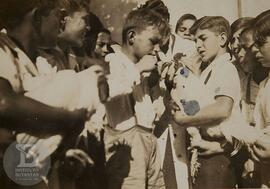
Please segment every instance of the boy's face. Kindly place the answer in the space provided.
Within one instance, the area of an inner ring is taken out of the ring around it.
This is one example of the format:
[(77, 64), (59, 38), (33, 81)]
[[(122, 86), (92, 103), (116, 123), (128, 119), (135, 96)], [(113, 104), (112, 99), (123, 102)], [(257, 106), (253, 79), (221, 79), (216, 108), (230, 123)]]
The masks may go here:
[(263, 67), (270, 67), (270, 36), (268, 36), (266, 37), (264, 42), (258, 46), (259, 50), (261, 53), (263, 57), (261, 60), (261, 63)]
[(201, 57), (203, 62), (209, 62), (213, 61), (216, 56), (217, 56), (220, 49), (220, 35), (217, 34), (208, 29), (202, 29), (204, 30), (198, 29), (195, 35), (195, 39), (197, 51), (198, 51)]
[(148, 26), (148, 27), (141, 31), (136, 31), (133, 38), (132, 37), (133, 43), (133, 53), (135, 57), (139, 60), (140, 59), (145, 55), (150, 54), (155, 55), (155, 52), (153, 51), (160, 51), (160, 44), (162, 40), (162, 37), (159, 31), (156, 27), (150, 26)]
[(40, 38), (42, 38), (42, 40), (46, 40), (47, 42), (51, 42), (52, 44), (56, 42), (57, 41), (57, 37), (60, 31), (60, 21), (59, 12), (60, 12), (58, 8), (54, 8), (56, 9), (50, 10), (48, 15), (44, 16), (42, 16), (41, 21), (40, 34)]
[(238, 59), (240, 63), (243, 63), (246, 56), (248, 56), (253, 53), (252, 52), (251, 50), (254, 44), (253, 36), (252, 33), (244, 33), (244, 34), (240, 36), (239, 41), (240, 50), (238, 54)]
[(72, 15), (67, 17), (66, 19), (65, 28), (63, 32), (65, 32), (68, 39), (67, 39), (71, 44), (71, 46), (81, 47), (83, 44), (85, 37), (87, 27), (85, 19), (87, 15), (87, 12), (84, 10), (80, 10), (82, 11), (77, 11), (72, 14)]
[(238, 54), (239, 56), (239, 62), (244, 70), (247, 72), (252, 72), (255, 65), (257, 62), (253, 53), (252, 54), (252, 49), (254, 45), (253, 34), (249, 32), (246, 32), (240, 36), (239, 41), (241, 48), (241, 49)]
[(239, 40), (240, 36), (240, 32), (241, 33), (243, 29), (242, 28), (238, 30), (234, 33), (233, 32), (232, 38), (230, 42), (230, 47), (231, 45), (232, 52), (235, 58), (238, 60), (239, 56), (238, 58), (238, 54), (240, 50), (241, 49)]
[(96, 54), (101, 57), (105, 57), (109, 52), (110, 40), (110, 35), (108, 33), (102, 32), (98, 34), (96, 42), (95, 51)]
[(195, 22), (195, 20), (189, 19), (185, 19), (187, 20), (183, 20), (182, 25), (181, 23), (177, 29), (177, 30), (176, 34), (185, 39), (193, 40), (191, 39), (193, 39), (193, 35), (191, 34), (190, 33), (190, 29)]

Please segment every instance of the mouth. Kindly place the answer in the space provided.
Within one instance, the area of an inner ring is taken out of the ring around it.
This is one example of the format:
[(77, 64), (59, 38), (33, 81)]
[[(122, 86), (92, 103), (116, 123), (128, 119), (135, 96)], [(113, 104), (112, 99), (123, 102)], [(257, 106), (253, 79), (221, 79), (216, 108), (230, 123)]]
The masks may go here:
[(264, 61), (264, 58), (260, 56), (256, 56), (257, 61), (261, 63), (265, 62)]
[(199, 51), (199, 53), (202, 57), (203, 56), (205, 55), (205, 52), (206, 51), (203, 50)]

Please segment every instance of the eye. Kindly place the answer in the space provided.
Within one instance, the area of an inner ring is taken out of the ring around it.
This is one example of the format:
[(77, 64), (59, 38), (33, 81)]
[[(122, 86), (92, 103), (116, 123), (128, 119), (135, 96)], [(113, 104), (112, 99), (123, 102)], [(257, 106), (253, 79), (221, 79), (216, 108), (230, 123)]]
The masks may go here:
[(181, 32), (183, 32), (187, 30), (188, 29), (184, 27), (180, 27), (179, 30)]
[(201, 40), (204, 41), (208, 38), (206, 37), (202, 37)]
[(154, 45), (159, 44), (161, 40), (156, 38), (157, 39), (150, 39), (151, 43)]

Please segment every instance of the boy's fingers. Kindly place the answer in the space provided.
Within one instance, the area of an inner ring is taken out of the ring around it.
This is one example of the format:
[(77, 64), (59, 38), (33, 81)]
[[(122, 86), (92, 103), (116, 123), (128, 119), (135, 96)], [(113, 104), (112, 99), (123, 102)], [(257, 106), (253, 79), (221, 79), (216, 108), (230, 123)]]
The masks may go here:
[(250, 156), (251, 154), (252, 159), (258, 162), (260, 161), (258, 157), (260, 153), (258, 148), (255, 146), (252, 147), (253, 150), (250, 151)]

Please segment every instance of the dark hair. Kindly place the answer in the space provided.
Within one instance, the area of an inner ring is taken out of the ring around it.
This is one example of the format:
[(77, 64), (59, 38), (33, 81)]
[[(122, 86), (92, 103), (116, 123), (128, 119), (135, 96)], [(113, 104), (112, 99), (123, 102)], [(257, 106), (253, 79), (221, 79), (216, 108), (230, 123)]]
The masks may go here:
[(194, 35), (197, 31), (199, 29), (203, 30), (204, 29), (208, 29), (218, 34), (222, 33), (223, 32), (226, 34), (227, 38), (227, 40), (225, 44), (227, 46), (229, 42), (231, 31), (229, 22), (224, 17), (220, 16), (204, 16), (195, 22), (193, 26), (190, 28), (190, 32)]
[(158, 29), (161, 35), (165, 38), (169, 35), (170, 31), (170, 28), (168, 22), (158, 13), (152, 10), (146, 9), (136, 9), (138, 10), (134, 10), (129, 13), (125, 21), (122, 32), (122, 39), (124, 44), (126, 43), (127, 39), (127, 33), (130, 29), (134, 29), (138, 31), (141, 31), (145, 29), (149, 26), (152, 26)]
[(239, 29), (247, 27), (247, 26), (252, 19), (253, 21), (253, 18), (251, 17), (244, 17), (240, 18), (234, 21), (231, 25), (231, 33), (233, 34), (239, 30)]
[(85, 39), (84, 42), (84, 47), (86, 51), (86, 53), (90, 56), (92, 55), (90, 54), (94, 51), (96, 44), (97, 38), (99, 33), (104, 32), (109, 33), (110, 35), (110, 31), (106, 29), (100, 20), (96, 15), (91, 12), (90, 11), (86, 18), (86, 24), (89, 28), (89, 29), (86, 33)]
[(156, 12), (160, 14), (163, 18), (164, 19), (168, 22), (169, 22), (170, 18), (170, 14), (167, 7), (161, 0), (149, 0), (144, 3), (144, 4), (137, 8), (140, 9), (148, 9)]
[(87, 2), (90, 0), (55, 0), (59, 9), (61, 9), (62, 13), (62, 17), (65, 17), (67, 15), (71, 15), (76, 12), (83, 10), (87, 11), (85, 12), (90, 12), (89, 9), (89, 5), (88, 7)]
[(8, 28), (12, 28), (20, 24), (26, 14), (27, 14), (31, 11), (36, 8), (39, 12), (41, 14), (48, 14), (49, 11), (54, 8), (56, 4), (54, 0), (1, 0), (0, 3), (0, 21), (4, 27)]
[(256, 17), (254, 21), (254, 37), (255, 43), (259, 46), (260, 46), (265, 43), (267, 35), (268, 36), (270, 36), (270, 9), (268, 10), (263, 12)]
[(192, 14), (185, 14), (181, 16), (178, 20), (175, 28), (175, 31), (176, 33), (179, 27), (182, 23), (184, 20), (192, 20), (196, 21), (197, 20), (196, 16), (195, 16)]
[(242, 37), (248, 34), (252, 34), (253, 35), (254, 34), (254, 30), (253, 26), (254, 22), (254, 19), (251, 20), (247, 23), (245, 25), (243, 28), (243, 29), (240, 34), (240, 37)]

